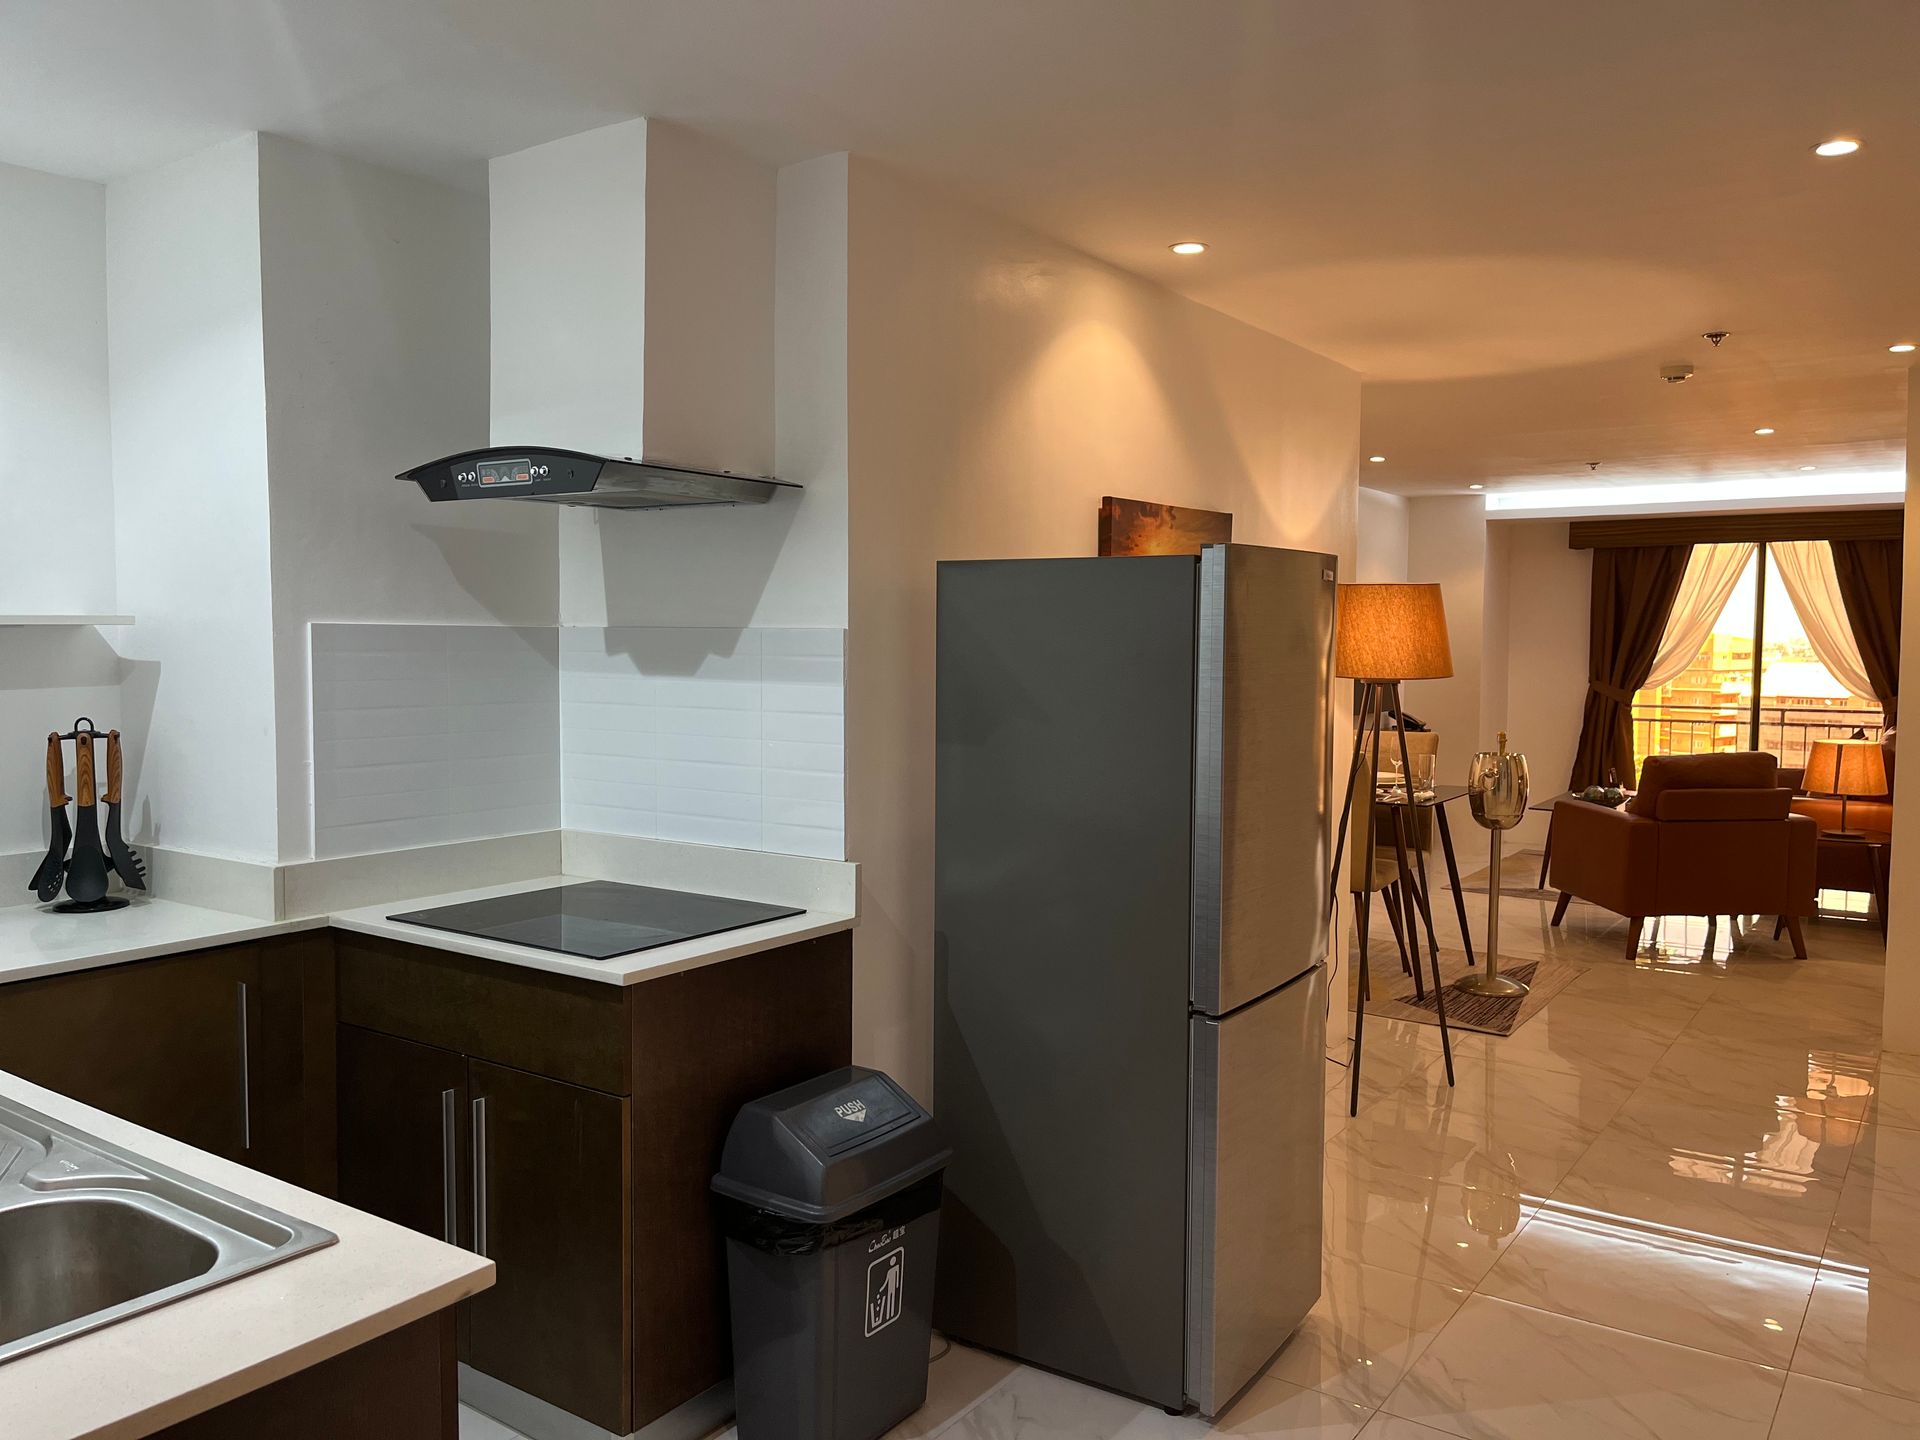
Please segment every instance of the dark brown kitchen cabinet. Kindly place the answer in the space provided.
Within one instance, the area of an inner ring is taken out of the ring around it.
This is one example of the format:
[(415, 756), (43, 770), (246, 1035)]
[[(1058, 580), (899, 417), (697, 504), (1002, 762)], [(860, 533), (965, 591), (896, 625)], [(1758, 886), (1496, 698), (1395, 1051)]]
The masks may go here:
[(625, 1099), (352, 1025), (339, 1026), (339, 1196), (345, 1203), (496, 1260), (496, 1284), (464, 1305), (460, 1358), (480, 1370), (608, 1429), (623, 1433), (629, 1406), (627, 1359), (631, 1323), (627, 1218), (622, 1202), (627, 1177), (629, 1126)]
[(338, 1195), (347, 1204), (454, 1245), (467, 1245), (468, 1112), (466, 1058), (461, 1054), (343, 1024), (338, 1030)]
[(461, 1357), (475, 1369), (619, 1435), (639, 1430), (727, 1378), (730, 1367), (722, 1256), (708, 1188), (732, 1114), (746, 1101), (848, 1063), (851, 1038), (851, 937), (839, 933), (628, 986), (581, 979), (345, 932), (338, 936), (341, 1199), (440, 1236), (441, 1098), (465, 1065), (454, 1151), (459, 1194), (453, 1232), (496, 1262), (496, 1286), (464, 1304)]
[(468, 1061), (472, 1146), (472, 1248), (496, 1262), (496, 1285), (467, 1302), (463, 1359), (476, 1368), (610, 1430), (625, 1434), (629, 1405), (627, 1360), (631, 1333), (629, 1231), (624, 1200), (629, 1169), (627, 1100), (479, 1060)]
[[(312, 1188), (330, 1191), (332, 1168), (331, 946), (324, 934), (231, 946), (0, 985), (0, 1069), (205, 1150)], [(325, 1043), (314, 1043), (309, 1026), (324, 1026)]]

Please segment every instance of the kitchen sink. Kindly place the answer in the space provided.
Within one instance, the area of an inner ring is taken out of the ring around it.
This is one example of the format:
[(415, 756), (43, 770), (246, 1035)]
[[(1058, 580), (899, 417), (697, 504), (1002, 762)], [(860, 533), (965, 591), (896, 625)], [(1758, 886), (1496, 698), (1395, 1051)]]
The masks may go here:
[(332, 1233), (211, 1186), (7, 1101), (0, 1101), (0, 1363), (188, 1296), (336, 1241)]

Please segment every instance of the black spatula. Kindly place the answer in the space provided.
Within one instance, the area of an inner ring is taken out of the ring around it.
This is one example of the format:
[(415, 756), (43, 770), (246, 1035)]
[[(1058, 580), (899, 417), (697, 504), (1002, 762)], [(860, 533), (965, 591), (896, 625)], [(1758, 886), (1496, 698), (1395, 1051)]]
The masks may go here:
[(46, 762), (46, 778), (48, 798), (51, 809), (50, 840), (46, 856), (32, 878), (29, 887), (42, 902), (51, 901), (58, 895), (65, 877), (67, 854), (72, 835), (67, 809), (68, 798), (64, 790), (64, 756), (59, 733), (53, 732), (48, 735)]
[(107, 732), (107, 780), (104, 800), (107, 807), (107, 817), (105, 841), (107, 857), (113, 869), (129, 889), (143, 890), (147, 888), (145, 865), (140, 855), (125, 843), (121, 830), (121, 813), (123, 762), (120, 734), (117, 729)]
[(108, 882), (108, 868), (102, 851), (97, 819), (93, 747), (94, 731), (81, 729), (75, 735), (77, 806), (73, 852), (67, 866), (66, 889), (70, 902), (77, 906), (91, 906), (105, 898)]

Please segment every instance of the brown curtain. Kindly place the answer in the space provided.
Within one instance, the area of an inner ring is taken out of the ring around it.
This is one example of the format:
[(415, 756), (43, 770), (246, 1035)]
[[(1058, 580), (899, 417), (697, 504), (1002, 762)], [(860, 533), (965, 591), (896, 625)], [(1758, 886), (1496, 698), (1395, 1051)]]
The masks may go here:
[(1649, 676), (1684, 577), (1691, 545), (1595, 548), (1593, 562), (1590, 613), (1589, 681), (1581, 731), (1569, 783), (1574, 791), (1606, 781), (1610, 772), (1625, 786), (1635, 779), (1631, 713), (1632, 698)]
[(1891, 539), (1830, 541), (1840, 591), (1863, 667), (1890, 726), (1895, 723), (1900, 659), (1900, 624), (1902, 597), (1902, 541)]

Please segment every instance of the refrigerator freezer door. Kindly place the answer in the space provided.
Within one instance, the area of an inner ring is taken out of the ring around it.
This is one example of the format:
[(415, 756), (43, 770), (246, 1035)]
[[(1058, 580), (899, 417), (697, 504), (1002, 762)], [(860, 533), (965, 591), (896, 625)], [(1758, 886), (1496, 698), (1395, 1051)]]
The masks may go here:
[(1201, 556), (1196, 698), (1194, 884), (1191, 1004), (1204, 1014), (1224, 1014), (1288, 982), (1326, 957), (1331, 756), (1330, 710), (1336, 558), (1319, 553), (1230, 545), (1205, 547)]
[(1326, 968), (1318, 966), (1279, 991), (1223, 1019), (1195, 1016), (1191, 1034), (1192, 1059), (1187, 1364), (1187, 1396), (1205, 1415), (1214, 1416), (1253, 1381), (1318, 1300), (1321, 1284), (1322, 1168)]

